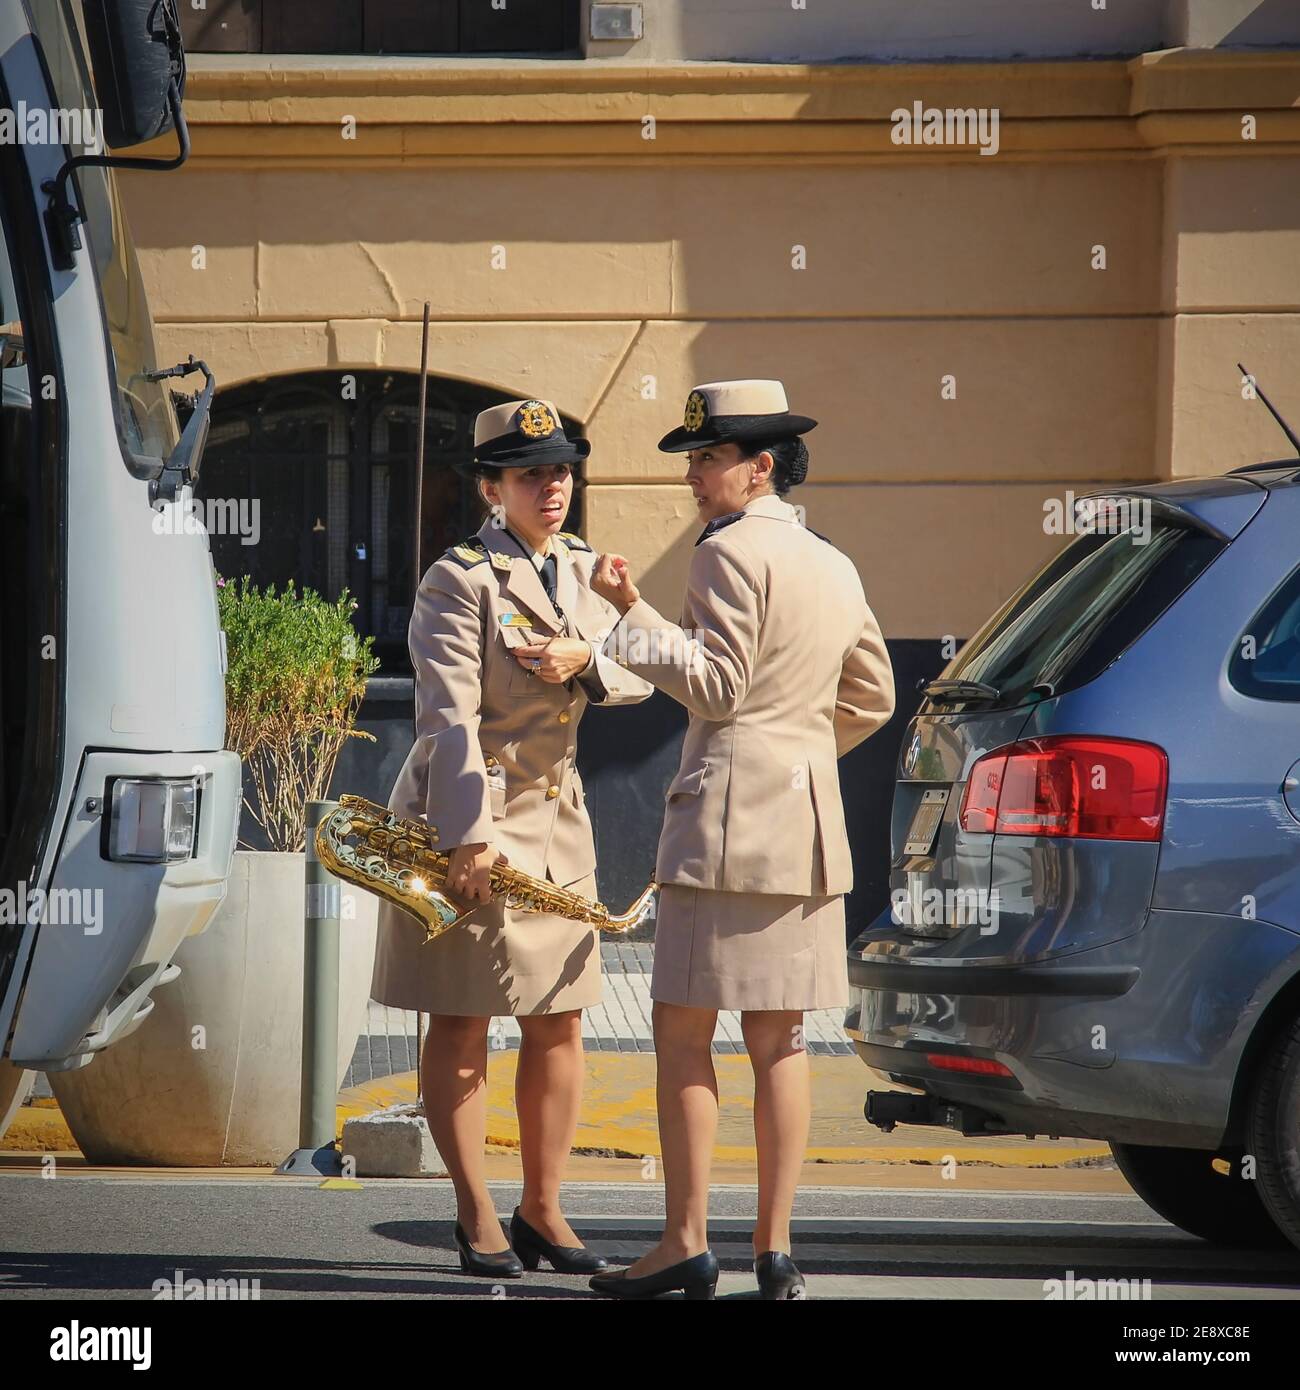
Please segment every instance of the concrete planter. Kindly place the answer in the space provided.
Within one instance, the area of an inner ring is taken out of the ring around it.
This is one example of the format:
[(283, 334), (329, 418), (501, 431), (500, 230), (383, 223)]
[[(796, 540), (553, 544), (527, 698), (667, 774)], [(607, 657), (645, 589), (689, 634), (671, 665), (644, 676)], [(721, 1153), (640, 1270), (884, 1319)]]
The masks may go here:
[[(136, 1033), (111, 1047), (83, 1069), (50, 1075), (51, 1084), (79, 1147), (92, 1163), (196, 1166), (277, 1164), (298, 1146), (302, 1014), (304, 855), (239, 850), (234, 857), (228, 895), (205, 932), (184, 942), (174, 961), (182, 967), (179, 978), (155, 991), (155, 1010)], [(341, 1085), (365, 1020), (375, 946), (378, 898), (345, 885), (341, 933), (337, 1084)]]
[(0, 1140), (4, 1136), (18, 1111), (25, 1101), (32, 1088), (36, 1076), (35, 1072), (18, 1068), (6, 1060), (0, 1060)]

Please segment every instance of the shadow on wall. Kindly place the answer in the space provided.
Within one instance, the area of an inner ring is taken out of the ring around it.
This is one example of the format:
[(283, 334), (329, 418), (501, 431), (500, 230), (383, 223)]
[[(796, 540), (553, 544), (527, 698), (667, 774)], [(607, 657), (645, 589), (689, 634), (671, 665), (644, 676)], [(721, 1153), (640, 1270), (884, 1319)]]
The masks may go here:
[(668, 13), (647, 14), (647, 23), (676, 24), (676, 53), (687, 59), (771, 61), (932, 60), (1131, 54), (1165, 46), (1168, 0), (1115, 0), (1104, 10), (1095, 10), (1084, 0), (983, 0), (976, 6), (965, 0), (874, 0), (870, 7), (859, 0), (816, 0), (816, 4), (783, 0), (677, 0)]
[(1278, 47), (1300, 43), (1300, 12), (1293, 0), (1112, 0), (1102, 8), (1083, 0), (960, 0), (876, 0), (868, 7), (858, 0), (745, 0), (677, 0), (668, 12), (647, 16), (647, 25), (673, 26), (661, 49), (688, 59), (726, 59), (756, 61), (915, 61), (1122, 56), (1176, 47)]

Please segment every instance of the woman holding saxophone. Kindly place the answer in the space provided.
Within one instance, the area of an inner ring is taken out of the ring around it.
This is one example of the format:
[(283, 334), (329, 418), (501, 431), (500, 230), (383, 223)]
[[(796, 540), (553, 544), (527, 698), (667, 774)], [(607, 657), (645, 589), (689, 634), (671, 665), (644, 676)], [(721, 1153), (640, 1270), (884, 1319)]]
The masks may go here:
[[(582, 1248), (559, 1208), (560, 1183), (576, 1127), (583, 1074), (581, 1010), (601, 1000), (600, 951), (594, 930), (564, 917), (516, 911), (490, 895), (489, 872), (501, 859), (530, 875), (595, 898), (594, 841), (575, 761), (577, 728), (588, 702), (611, 705), (644, 700), (653, 688), (599, 653), (597, 646), (618, 615), (589, 585), (595, 556), (583, 540), (560, 531), (572, 497), (572, 465), (588, 453), (588, 442), (566, 438), (552, 403), (532, 399), (495, 406), (476, 417), (473, 473), (492, 514), (475, 536), (448, 551), (423, 575), (408, 631), (416, 682), (416, 739), (388, 802), (397, 815), (423, 819), (450, 860), (446, 889), (465, 903), (481, 903), (467, 919), (426, 946), (419, 923), (387, 902), (381, 904), (372, 997), (392, 1007), (427, 1012), (431, 1020), (420, 1064), (425, 1117), (457, 1191), (456, 1239), (462, 1271), (493, 1277), (517, 1277), (544, 1257), (559, 1272), (591, 1272), (606, 1262)], [(507, 1241), (484, 1180), (487, 1040), (492, 1017), (518, 1016), (522, 1036), (516, 1081), (524, 1191)]]
[(692, 552), (682, 629), (663, 618), (640, 595), (622, 557), (602, 555), (592, 584), (625, 614), (614, 638), (628, 665), (684, 705), (690, 717), (677, 776), (669, 786), (655, 876), (661, 885), (651, 986), (667, 1220), (662, 1241), (628, 1269), (593, 1275), (591, 1287), (612, 1297), (639, 1298), (681, 1288), (688, 1297), (712, 1297), (719, 1270), (707, 1240), (708, 1184), (719, 1100), (710, 1049), (718, 1010), (737, 1010), (754, 1074), (758, 1193), (753, 1263), (761, 1295), (772, 1300), (803, 1297), (805, 1284), (790, 1257), (790, 1216), (810, 1123), (810, 1080), (803, 1034), (803, 1012), (848, 1004), (844, 894), (853, 885), (836, 760), (888, 720), (895, 693), (887, 651), (852, 561), (806, 527), (783, 496), (806, 475), (808, 455), (800, 437), (817, 422), (791, 413), (778, 381), (731, 381), (699, 385), (688, 398), (684, 424), (659, 442), (661, 451), (687, 453), (687, 475), (704, 529)]

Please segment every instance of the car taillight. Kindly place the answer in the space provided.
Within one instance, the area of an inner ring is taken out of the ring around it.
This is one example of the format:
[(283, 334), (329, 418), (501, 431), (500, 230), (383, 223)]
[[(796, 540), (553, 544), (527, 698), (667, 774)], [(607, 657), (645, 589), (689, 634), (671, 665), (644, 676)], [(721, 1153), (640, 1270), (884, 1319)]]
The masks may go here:
[(991, 752), (978, 759), (970, 771), (959, 814), (959, 825), (966, 832), (1147, 841), (1160, 840), (1168, 782), (1168, 759), (1164, 750), (1153, 744), (1123, 739), (1065, 735), (1026, 740)]

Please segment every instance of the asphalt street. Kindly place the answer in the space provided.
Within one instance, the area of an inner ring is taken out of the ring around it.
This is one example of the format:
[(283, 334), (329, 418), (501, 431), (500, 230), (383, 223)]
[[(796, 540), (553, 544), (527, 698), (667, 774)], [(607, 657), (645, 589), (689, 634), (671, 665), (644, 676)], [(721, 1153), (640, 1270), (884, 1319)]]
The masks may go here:
[[(459, 1273), (452, 1243), (453, 1194), (446, 1180), (368, 1180), (359, 1186), (324, 1189), (315, 1179), (218, 1177), (173, 1179), (137, 1174), (40, 1176), (0, 1174), (0, 1300), (63, 1298), (154, 1299), (157, 1281), (256, 1279), (260, 1299), (435, 1298), (592, 1298), (584, 1279), (542, 1271), (497, 1286)], [(1116, 1194), (897, 1188), (826, 1188), (800, 1191), (793, 1249), (813, 1299), (1047, 1299), (1054, 1279), (1077, 1292), (1083, 1280), (1149, 1280), (1152, 1300), (1300, 1300), (1300, 1253), (1214, 1248), (1167, 1225), (1135, 1197)], [(662, 1210), (662, 1189), (657, 1183), (575, 1184), (567, 1189), (566, 1211), (585, 1242), (617, 1262), (631, 1261), (655, 1240)], [(719, 1298), (755, 1298), (749, 1243), (753, 1188), (715, 1187), (711, 1208), (711, 1240), (724, 1268)], [(504, 1220), (519, 1197), (516, 1183), (498, 1182), (492, 1186)]]

